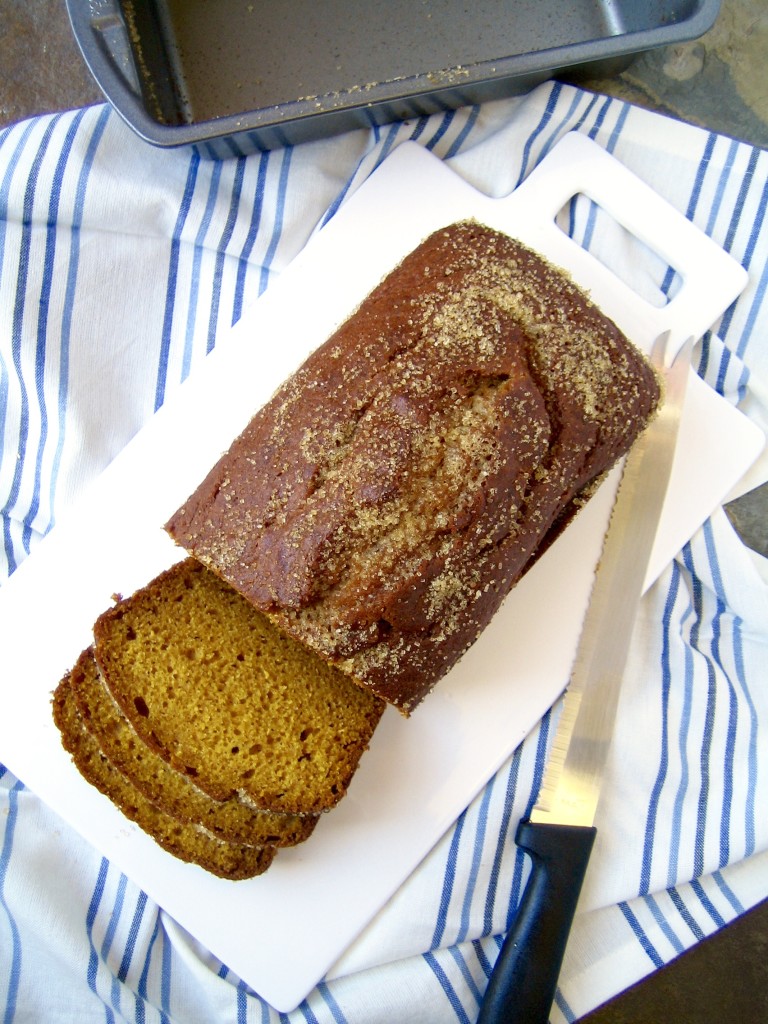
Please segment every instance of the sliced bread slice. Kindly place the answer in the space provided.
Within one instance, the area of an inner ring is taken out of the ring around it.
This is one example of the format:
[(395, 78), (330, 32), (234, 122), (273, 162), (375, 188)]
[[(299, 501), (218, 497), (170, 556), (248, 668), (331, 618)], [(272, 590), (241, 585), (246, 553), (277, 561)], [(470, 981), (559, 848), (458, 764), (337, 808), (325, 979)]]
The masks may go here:
[(198, 787), (220, 802), (237, 795), (251, 807), (288, 814), (316, 814), (334, 807), (344, 795), (383, 712), (386, 703), (280, 631), (237, 592), (194, 558), (186, 558), (100, 616), (94, 626), (94, 655), (107, 689), (142, 740), (177, 770), (191, 777)]
[(221, 840), (256, 846), (291, 846), (303, 841), (313, 832), (317, 816), (285, 815), (255, 810), (234, 797), (224, 801), (216, 801), (195, 786), (189, 777), (178, 772), (142, 741), (104, 687), (90, 648), (82, 653), (70, 674), (70, 685), (83, 723), (95, 739), (106, 758), (142, 795), (161, 810), (180, 821), (201, 825)]
[(276, 852), (274, 847), (260, 847), (224, 842), (197, 826), (180, 822), (161, 811), (140, 793), (111, 765), (82, 721), (73, 694), (68, 673), (59, 683), (53, 695), (53, 716), (62, 738), (62, 742), (83, 777), (117, 806), (124, 814), (157, 842), (164, 849), (180, 860), (197, 865), (222, 878), (239, 881), (262, 874), (271, 864)]

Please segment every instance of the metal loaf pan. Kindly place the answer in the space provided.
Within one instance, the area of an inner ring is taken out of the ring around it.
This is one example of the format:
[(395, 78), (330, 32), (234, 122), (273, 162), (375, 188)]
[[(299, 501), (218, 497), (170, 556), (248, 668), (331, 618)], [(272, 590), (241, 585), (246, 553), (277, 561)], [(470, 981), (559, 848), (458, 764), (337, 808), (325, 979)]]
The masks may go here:
[(641, 51), (697, 38), (711, 27), (721, 6), (718, 0), (473, 0), (324, 0), (66, 0), (76, 40), (97, 83), (116, 110), (141, 137), (158, 147), (197, 143), (213, 156), (229, 156), (303, 142), (359, 127), (383, 124), (522, 93), (557, 74), (609, 75), (618, 73)]

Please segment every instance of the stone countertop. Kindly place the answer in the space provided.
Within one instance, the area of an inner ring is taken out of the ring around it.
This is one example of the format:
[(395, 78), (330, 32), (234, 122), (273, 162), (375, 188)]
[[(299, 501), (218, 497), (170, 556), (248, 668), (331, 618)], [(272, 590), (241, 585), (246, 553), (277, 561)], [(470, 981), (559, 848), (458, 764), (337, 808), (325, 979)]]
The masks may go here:
[[(614, 79), (579, 81), (582, 85), (768, 149), (768, 4), (763, 0), (725, 0), (713, 29), (697, 41), (647, 52)], [(768, 1020), (768, 900), (649, 977), (583, 1018), (584, 1024), (753, 1024)], [(0, 43), (3, 71), (0, 81), (0, 127), (35, 114), (75, 108), (101, 102), (103, 98), (84, 65), (71, 33), (63, 0), (1, 0), (0, 5)], [(768, 485), (731, 504), (727, 510), (737, 530), (753, 549), (768, 555)]]

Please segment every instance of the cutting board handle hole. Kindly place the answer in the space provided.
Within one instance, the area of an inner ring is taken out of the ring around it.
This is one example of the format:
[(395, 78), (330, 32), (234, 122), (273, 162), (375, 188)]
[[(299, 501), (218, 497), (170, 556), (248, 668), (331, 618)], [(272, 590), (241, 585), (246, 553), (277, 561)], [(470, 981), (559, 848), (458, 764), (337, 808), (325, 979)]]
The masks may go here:
[(555, 225), (583, 249), (587, 251), (641, 298), (653, 307), (662, 309), (672, 301), (682, 286), (683, 278), (675, 268), (604, 208), (584, 193), (577, 193), (560, 209), (555, 218)]

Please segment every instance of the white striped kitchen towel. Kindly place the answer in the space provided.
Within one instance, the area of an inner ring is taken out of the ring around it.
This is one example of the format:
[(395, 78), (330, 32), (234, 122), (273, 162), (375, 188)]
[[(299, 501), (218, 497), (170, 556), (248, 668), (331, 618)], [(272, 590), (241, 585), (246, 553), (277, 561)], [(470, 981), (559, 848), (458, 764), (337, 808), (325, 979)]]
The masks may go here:
[[(768, 430), (768, 155), (753, 147), (568, 86), (550, 83), (523, 97), (222, 162), (190, 148), (167, 152), (142, 144), (107, 106), (33, 119), (0, 132), (0, 504), (2, 508), (1, 580), (12, 573), (61, 514), (183, 380), (228, 328), (394, 148), (409, 138), (430, 149), (480, 190), (500, 196), (514, 189), (567, 131), (583, 132), (610, 151), (737, 258), (750, 271), (750, 286), (702, 342), (699, 370), (711, 385)], [(515, 824), (535, 800), (551, 732), (549, 713), (312, 994), (289, 1016), (273, 1010), (46, 807), (23, 783), (0, 765), (0, 1008), (3, 1022), (303, 1022), (362, 1024), (473, 1022), (504, 932), (514, 915), (528, 868), (513, 844)], [(768, 574), (765, 560), (745, 549), (720, 510), (687, 543), (644, 599), (636, 629), (617, 728), (621, 757), (610, 764), (600, 822), (605, 841), (568, 949), (552, 1019), (571, 1022), (768, 896)], [(667, 268), (649, 268), (651, 286), (665, 292), (673, 285)], [(3, 687), (24, 687), (24, 679), (3, 680)]]

